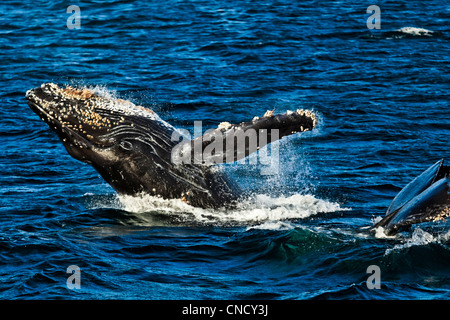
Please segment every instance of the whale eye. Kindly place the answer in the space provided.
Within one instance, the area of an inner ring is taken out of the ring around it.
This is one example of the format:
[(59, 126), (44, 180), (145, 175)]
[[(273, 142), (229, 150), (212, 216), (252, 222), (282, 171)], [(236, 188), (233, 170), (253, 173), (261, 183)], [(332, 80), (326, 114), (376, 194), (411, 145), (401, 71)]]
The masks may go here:
[(121, 141), (119, 144), (120, 147), (125, 150), (132, 150), (133, 148), (133, 146), (131, 142), (124, 140), (125, 141)]

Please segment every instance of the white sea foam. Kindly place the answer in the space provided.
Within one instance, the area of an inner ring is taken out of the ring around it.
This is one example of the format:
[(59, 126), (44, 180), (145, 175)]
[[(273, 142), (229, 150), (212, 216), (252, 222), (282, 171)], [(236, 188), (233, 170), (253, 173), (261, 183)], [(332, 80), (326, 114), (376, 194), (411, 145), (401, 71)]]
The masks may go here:
[(156, 212), (159, 214), (165, 214), (169, 216), (182, 217), (193, 222), (209, 224), (252, 224), (251, 228), (270, 229), (290, 228), (288, 223), (280, 223), (280, 221), (291, 219), (302, 219), (310, 217), (320, 213), (327, 213), (345, 210), (351, 210), (342, 207), (337, 203), (319, 199), (312, 195), (305, 195), (297, 194), (290, 196), (286, 196), (272, 197), (264, 194), (260, 194), (251, 199), (246, 200), (242, 202), (234, 209), (222, 209), (216, 210), (193, 207), (180, 200), (168, 200), (148, 195), (134, 196), (118, 196), (119, 206), (124, 210), (137, 214), (152, 212)]
[(117, 99), (119, 98), (116, 90), (111, 89), (104, 85), (96, 85), (94, 86), (85, 86), (81, 89), (87, 89), (93, 92), (99, 96), (104, 98), (112, 100)]
[(295, 224), (289, 222), (281, 221), (266, 221), (264, 223), (252, 226), (247, 227), (246, 231), (253, 230), (291, 230), (295, 228)]
[(375, 233), (374, 235), (376, 238), (385, 239), (391, 238), (395, 238), (395, 234), (394, 236), (390, 236), (386, 235), (385, 230), (383, 227), (380, 226), (374, 229)]
[(425, 231), (418, 227), (412, 233), (410, 238), (407, 238), (405, 242), (400, 244), (395, 245), (393, 248), (390, 248), (385, 251), (385, 255), (387, 255), (394, 251), (398, 251), (409, 248), (415, 246), (422, 246), (427, 245), (433, 243), (443, 243), (447, 242), (450, 238), (450, 231), (446, 233), (435, 235), (433, 235)]
[[(386, 235), (385, 230), (385, 228), (381, 226), (378, 226), (378, 227), (374, 229), (374, 235), (376, 238), (383, 239), (389, 239), (397, 237), (395, 236), (397, 235), (391, 236)], [(381, 216), (377, 216), (372, 219), (372, 225), (374, 225), (380, 221), (381, 221), (383, 217)], [(369, 226), (368, 228), (370, 228)]]
[(422, 28), (412, 27), (404, 27), (397, 30), (395, 31), (400, 32), (406, 34), (418, 36), (424, 36), (422, 35), (428, 36), (432, 36), (432, 35), (434, 32), (433, 31)]

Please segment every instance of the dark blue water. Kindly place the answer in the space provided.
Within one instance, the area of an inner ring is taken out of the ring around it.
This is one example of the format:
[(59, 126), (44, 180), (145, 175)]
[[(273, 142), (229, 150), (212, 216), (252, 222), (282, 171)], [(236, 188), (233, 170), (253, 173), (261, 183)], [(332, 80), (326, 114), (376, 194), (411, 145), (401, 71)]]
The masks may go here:
[[(376, 3), (381, 9), (381, 30), (369, 30), (366, 25), (368, 1), (294, 1), (107, 1), (2, 1), (0, 5), (0, 118), (0, 299), (436, 299), (450, 298), (450, 231), (448, 222), (416, 226), (411, 231), (389, 238), (372, 235), (368, 230), (376, 217), (382, 216), (393, 197), (409, 181), (440, 158), (450, 158), (449, 69), (450, 46), (449, 7), (445, 1), (383, 1)], [(70, 157), (54, 133), (26, 106), (25, 91), (46, 82), (98, 87), (105, 91), (151, 108), (176, 127), (192, 129), (193, 122), (201, 119), (205, 130), (224, 121), (235, 123), (248, 120), (274, 108), (277, 113), (303, 108), (314, 110), (320, 117), (319, 125), (313, 132), (289, 137), (280, 142), (279, 174), (262, 176), (257, 165), (234, 164), (223, 167), (246, 189), (255, 191), (255, 198), (230, 212), (195, 209), (174, 201), (163, 201), (149, 197), (120, 199), (92, 168)], [(81, 29), (68, 29), (66, 8), (73, 3), (81, 7)], [(81, 289), (70, 290), (66, 285), (69, 265), (77, 265), (81, 271)], [(366, 284), (370, 264), (380, 267), (381, 289), (369, 289)]]

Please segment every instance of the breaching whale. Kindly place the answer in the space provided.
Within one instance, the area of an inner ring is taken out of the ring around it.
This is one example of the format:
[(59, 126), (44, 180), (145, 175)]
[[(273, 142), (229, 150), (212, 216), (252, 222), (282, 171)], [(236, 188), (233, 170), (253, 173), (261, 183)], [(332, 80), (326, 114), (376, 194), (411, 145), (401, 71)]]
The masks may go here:
[(411, 225), (424, 222), (442, 220), (450, 215), (450, 198), (449, 194), (450, 172), (450, 166), (444, 166), (444, 159), (441, 159), (414, 179), (401, 190), (392, 201), (387, 210), (384, 218), (375, 224), (373, 228), (383, 227), (383, 230), (386, 235), (393, 235), (401, 231), (409, 229)]
[[(200, 137), (183, 143), (180, 148), (180, 141), (172, 137), (182, 137), (174, 127), (163, 120), (152, 110), (136, 105), (129, 101), (100, 95), (88, 89), (78, 89), (70, 86), (62, 87), (52, 83), (47, 83), (26, 92), (29, 107), (57, 133), (68, 153), (76, 159), (92, 165), (118, 194), (137, 195), (143, 193), (168, 199), (180, 199), (196, 207), (213, 208), (234, 206), (242, 194), (238, 185), (212, 164), (217, 163), (232, 162), (242, 159), (267, 144), (288, 135), (311, 130), (316, 126), (317, 120), (313, 112), (302, 110), (276, 115), (268, 111), (264, 116), (234, 125), (227, 123), (221, 123), (218, 128)], [(217, 148), (210, 154), (214, 161), (199, 158), (213, 143), (223, 145), (222, 151)], [(189, 159), (193, 161), (174, 161), (174, 148), (183, 155), (177, 158)], [(232, 143), (240, 137), (244, 137), (244, 144)], [(247, 132), (252, 132), (255, 139), (250, 139)], [(191, 152), (193, 157), (186, 157), (186, 152)], [(196, 147), (201, 149), (196, 154)]]
[[(180, 199), (193, 206), (207, 208), (231, 207), (235, 205), (243, 193), (238, 185), (221, 171), (216, 169), (214, 163), (233, 162), (242, 159), (268, 144), (285, 136), (310, 130), (316, 126), (317, 120), (314, 112), (302, 110), (276, 115), (269, 111), (262, 117), (238, 124), (221, 123), (218, 128), (192, 140), (186, 139), (181, 145), (179, 139), (182, 135), (178, 130), (163, 120), (154, 111), (125, 100), (99, 95), (88, 89), (79, 89), (68, 86), (64, 88), (52, 83), (48, 83), (27, 91), (26, 96), (30, 108), (56, 132), (69, 154), (76, 159), (92, 165), (99, 173), (119, 194), (132, 195), (147, 194), (162, 197), (166, 199)], [(393, 200), (386, 212), (386, 216), (373, 226), (373, 230), (381, 226), (387, 235), (393, 235), (418, 223), (442, 219), (450, 215), (449, 187), (450, 175), (450, 166), (444, 166), (444, 160), (440, 160), (403, 188)], [(224, 148), (215, 148), (209, 160), (203, 157), (204, 153), (214, 143)], [(227, 144), (230, 140), (234, 142), (244, 136), (244, 142), (239, 149), (239, 143)], [(254, 133), (255, 140), (246, 135), (248, 131)], [(182, 161), (174, 161), (174, 150), (178, 151), (175, 158)], [(196, 153), (196, 145), (201, 152)]]

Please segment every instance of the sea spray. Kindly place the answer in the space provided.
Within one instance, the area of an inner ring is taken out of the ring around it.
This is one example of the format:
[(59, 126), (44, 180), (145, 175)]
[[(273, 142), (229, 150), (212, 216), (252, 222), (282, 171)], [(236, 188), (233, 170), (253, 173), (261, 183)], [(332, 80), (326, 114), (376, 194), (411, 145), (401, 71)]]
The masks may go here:
[(312, 195), (306, 195), (296, 194), (289, 196), (280, 196), (274, 197), (264, 194), (259, 194), (238, 204), (236, 208), (230, 209), (206, 209), (193, 207), (180, 200), (172, 199), (168, 200), (144, 194), (139, 196), (130, 196), (118, 195), (117, 198), (119, 208), (135, 214), (139, 214), (153, 212), (171, 217), (179, 217), (183, 216), (183, 221), (189, 220), (193, 223), (200, 223), (216, 225), (236, 225), (262, 223), (270, 221), (275, 222), (283, 220), (308, 218), (319, 213), (329, 213), (351, 209), (341, 207), (341, 205), (337, 203), (319, 199)]

